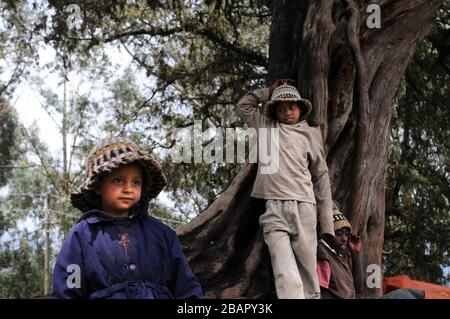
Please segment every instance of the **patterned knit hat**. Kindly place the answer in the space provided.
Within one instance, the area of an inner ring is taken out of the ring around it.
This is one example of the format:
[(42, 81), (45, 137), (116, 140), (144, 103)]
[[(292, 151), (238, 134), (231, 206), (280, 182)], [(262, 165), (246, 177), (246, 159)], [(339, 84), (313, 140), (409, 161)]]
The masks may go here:
[(148, 153), (141, 151), (137, 145), (128, 138), (119, 137), (106, 139), (102, 141), (93, 148), (89, 154), (86, 166), (87, 168), (87, 174), (85, 179), (81, 186), (74, 192), (70, 196), (72, 205), (83, 212), (95, 208), (98, 197), (94, 191), (94, 187), (100, 175), (111, 172), (113, 170), (130, 163), (137, 162), (144, 168), (144, 182), (142, 186), (141, 198), (140, 202), (147, 202), (154, 198), (159, 194), (166, 184), (166, 178), (159, 163)]
[(333, 215), (334, 229), (335, 231), (341, 228), (347, 227), (349, 230), (350, 232), (351, 230), (351, 225), (345, 216), (336, 208), (334, 208), (333, 211)]
[(302, 98), (296, 87), (287, 84), (283, 84), (278, 87), (274, 89), (270, 101), (265, 104), (268, 109), (269, 115), (273, 114), (274, 110), (273, 111), (273, 106), (278, 102), (286, 101), (297, 102), (301, 105), (303, 104), (307, 109), (302, 112), (301, 116), (305, 116), (309, 114), (312, 110), (312, 105), (310, 101), (306, 99)]

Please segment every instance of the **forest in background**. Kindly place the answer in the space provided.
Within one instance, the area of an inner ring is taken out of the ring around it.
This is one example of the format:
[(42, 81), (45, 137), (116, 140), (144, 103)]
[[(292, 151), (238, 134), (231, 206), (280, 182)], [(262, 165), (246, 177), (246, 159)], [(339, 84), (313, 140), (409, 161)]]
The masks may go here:
[[(174, 227), (187, 222), (210, 205), (235, 177), (242, 164), (173, 164), (169, 155), (174, 143), (170, 133), (176, 128), (189, 127), (196, 120), (201, 120), (205, 129), (209, 127), (226, 128), (243, 127), (243, 123), (235, 112), (235, 104), (246, 91), (264, 86), (267, 79), (272, 1), (257, 0), (235, 1), (40, 1), (1, 1), (0, 9), (0, 187), (0, 298), (23, 298), (46, 294), (51, 283), (51, 266), (63, 239), (79, 215), (69, 204), (68, 195), (83, 179), (84, 160), (91, 146), (101, 137), (126, 133), (142, 146), (158, 156), (168, 177), (167, 200), (154, 202), (152, 212)], [(450, 80), (449, 3), (445, 2), (436, 15), (432, 32), (418, 46), (395, 97), (395, 114), (391, 124), (387, 178), (383, 265), (386, 276), (408, 274), (414, 279), (449, 285), (450, 247), (450, 173), (449, 166)], [(61, 148), (54, 152), (37, 124), (27, 126), (21, 123), (15, 104), (24, 85), (31, 88), (39, 98), (40, 106), (58, 129)], [(113, 60), (116, 56), (127, 56), (127, 66)]]

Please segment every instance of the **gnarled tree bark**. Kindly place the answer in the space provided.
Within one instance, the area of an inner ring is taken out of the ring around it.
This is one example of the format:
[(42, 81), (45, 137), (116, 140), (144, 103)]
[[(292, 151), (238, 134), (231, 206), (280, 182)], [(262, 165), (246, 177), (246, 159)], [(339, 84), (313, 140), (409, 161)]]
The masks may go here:
[[(295, 78), (300, 92), (313, 103), (314, 109), (309, 120), (311, 125), (319, 125), (323, 133), (333, 197), (341, 206), (343, 211), (351, 221), (354, 231), (360, 233), (363, 244), (362, 254), (365, 266), (372, 264), (381, 266), (384, 228), (385, 196), (388, 140), (392, 113), (394, 109), (393, 98), (418, 42), (430, 32), (431, 19), (443, 0), (386, 0), (377, 2), (381, 9), (381, 29), (369, 29), (366, 23), (368, 16), (367, 5), (375, 1), (351, 0), (287, 0), (274, 2), (269, 52), (268, 84), (278, 78)], [(254, 298), (275, 296), (269, 255), (258, 226), (259, 215), (264, 211), (264, 202), (249, 198), (256, 171), (255, 165), (247, 164), (220, 197), (207, 209), (189, 223), (177, 229), (190, 265), (202, 284), (207, 298)], [(365, 287), (361, 297), (375, 297), (381, 294), (381, 289)]]

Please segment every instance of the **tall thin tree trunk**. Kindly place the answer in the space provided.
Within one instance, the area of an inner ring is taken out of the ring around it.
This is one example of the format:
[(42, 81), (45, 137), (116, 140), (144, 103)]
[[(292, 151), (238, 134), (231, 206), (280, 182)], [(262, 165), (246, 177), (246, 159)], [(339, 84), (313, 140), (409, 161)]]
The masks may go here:
[[(319, 125), (322, 130), (334, 200), (340, 203), (343, 211), (351, 221), (353, 230), (361, 235), (363, 246), (362, 250), (365, 269), (370, 265), (382, 266), (387, 160), (387, 151), (391, 117), (394, 108), (393, 99), (402, 77), (419, 41), (428, 33), (432, 18), (442, 0), (392, 0), (378, 1), (381, 9), (381, 29), (368, 29), (366, 22), (369, 15), (366, 11), (369, 1), (341, 0), (318, 0), (314, 1), (287, 0), (274, 2), (269, 51), (269, 72), (267, 84), (278, 78), (294, 78), (300, 92), (313, 103), (314, 109), (309, 120), (311, 125)], [(264, 203), (249, 198), (255, 175), (255, 167), (248, 163), (227, 189), (213, 204), (190, 223), (181, 227), (177, 230), (192, 268), (200, 280), (208, 298), (241, 297), (250, 298), (275, 296), (269, 257), (258, 226), (258, 217), (264, 210)], [(366, 286), (360, 297), (375, 297), (381, 294), (381, 275), (375, 287)]]
[(50, 217), (50, 204), (49, 206), (50, 199), (48, 195), (45, 199), (44, 214), (44, 231), (45, 235), (44, 240), (44, 295), (48, 295), (50, 292), (50, 268), (49, 264), (50, 258), (50, 222), (51, 224)]
[(62, 114), (62, 132), (61, 132), (63, 148), (63, 190), (66, 195), (69, 187), (68, 154), (67, 140), (68, 136), (68, 128), (67, 124), (68, 120), (67, 103), (67, 86), (68, 78), (66, 62), (66, 58), (62, 58), (64, 59), (63, 64), (64, 64), (63, 69), (63, 101), (62, 105), (63, 109)]

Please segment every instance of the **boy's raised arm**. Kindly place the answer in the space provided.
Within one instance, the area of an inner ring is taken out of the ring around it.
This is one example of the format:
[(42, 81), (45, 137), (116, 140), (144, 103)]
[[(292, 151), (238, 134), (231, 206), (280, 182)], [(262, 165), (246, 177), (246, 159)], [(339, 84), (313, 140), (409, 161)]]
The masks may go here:
[(243, 96), (237, 104), (238, 112), (248, 126), (257, 129), (260, 127), (267, 127), (267, 125), (270, 120), (264, 115), (259, 111), (257, 107), (259, 103), (263, 104), (269, 100), (270, 96), (270, 87), (250, 92)]

